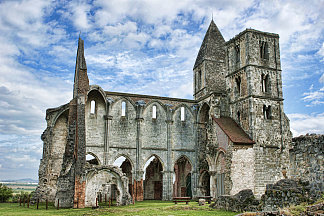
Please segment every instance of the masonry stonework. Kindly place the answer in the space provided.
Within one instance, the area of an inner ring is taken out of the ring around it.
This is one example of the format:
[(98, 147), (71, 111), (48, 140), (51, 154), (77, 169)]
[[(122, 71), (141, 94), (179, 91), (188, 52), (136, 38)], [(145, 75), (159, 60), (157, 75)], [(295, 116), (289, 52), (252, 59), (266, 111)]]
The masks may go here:
[[(95, 199), (103, 195), (115, 199), (119, 205), (127, 205), (133, 200), (154, 199), (171, 200), (173, 196), (190, 196), (194, 198), (209, 195), (215, 198), (225, 194), (232, 195), (244, 189), (249, 189), (259, 198), (264, 193), (266, 185), (284, 178), (283, 171), (291, 168), (289, 161), (289, 150), (291, 146), (291, 135), (288, 119), (283, 110), (283, 103), (279, 43), (279, 35), (248, 29), (226, 42), (213, 20), (204, 38), (193, 68), (194, 100), (105, 91), (98, 85), (89, 85), (84, 54), (83, 40), (79, 39), (77, 55), (73, 98), (68, 104), (52, 109), (48, 109), (46, 115), (47, 127), (42, 136), (44, 144), (43, 155), (39, 170), (39, 184), (35, 197), (60, 202), (60, 206), (79, 208), (95, 205)], [(113, 166), (114, 162), (121, 157), (125, 159), (120, 167)], [(304, 157), (296, 153), (296, 158)], [(289, 176), (295, 174), (288, 171)]]

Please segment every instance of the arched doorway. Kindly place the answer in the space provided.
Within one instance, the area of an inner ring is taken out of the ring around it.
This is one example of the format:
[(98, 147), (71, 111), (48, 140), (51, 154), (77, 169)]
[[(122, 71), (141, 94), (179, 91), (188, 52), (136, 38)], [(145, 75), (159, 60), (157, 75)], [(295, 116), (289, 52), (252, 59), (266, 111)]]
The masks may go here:
[(125, 156), (121, 156), (117, 158), (113, 164), (113, 165), (117, 166), (121, 168), (123, 173), (125, 173), (125, 174), (129, 181), (128, 186), (129, 184), (129, 192), (132, 196), (133, 195), (132, 190), (133, 192), (133, 187), (132, 170), (132, 164), (130, 160), (126, 157)]
[(192, 167), (187, 157), (181, 156), (176, 162), (174, 168), (175, 175), (174, 190), (173, 192), (175, 197), (186, 197), (184, 196), (192, 197), (191, 182), (191, 175)]
[(221, 195), (225, 194), (225, 183), (224, 185), (225, 177), (225, 171), (226, 167), (225, 156), (223, 152), (220, 152), (217, 158), (216, 163), (216, 195), (217, 197)]
[(162, 173), (163, 169), (161, 161), (155, 156), (152, 156), (146, 163), (144, 169), (145, 170), (144, 177), (144, 199), (149, 200), (162, 200), (163, 184), (163, 177)]
[(205, 160), (201, 161), (199, 169), (200, 171), (200, 175), (199, 182), (201, 194), (204, 196), (210, 196), (210, 181), (209, 166), (208, 162), (205, 158)]

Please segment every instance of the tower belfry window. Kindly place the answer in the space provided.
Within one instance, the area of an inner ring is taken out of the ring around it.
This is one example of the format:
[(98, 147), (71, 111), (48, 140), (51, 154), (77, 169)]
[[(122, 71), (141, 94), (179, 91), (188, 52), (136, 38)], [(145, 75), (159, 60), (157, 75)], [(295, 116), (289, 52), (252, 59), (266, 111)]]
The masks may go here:
[(260, 41), (259, 43), (260, 45), (260, 57), (261, 59), (265, 59), (267, 60), (269, 59), (268, 48), (268, 43), (264, 41)]
[(235, 47), (235, 57), (236, 63), (239, 63), (240, 61), (240, 47), (241, 46), (237, 45)]
[(266, 75), (262, 74), (261, 77), (261, 82), (262, 92), (270, 92), (270, 79), (268, 74)]
[(240, 111), (238, 111), (237, 114), (237, 120), (240, 124), (241, 115), (240, 117)]
[(268, 106), (268, 108), (265, 104), (263, 107), (263, 111), (264, 119), (271, 119), (271, 106)]
[(238, 95), (242, 94), (241, 93), (241, 79), (239, 75), (236, 79), (235, 77), (236, 86)]
[(96, 103), (93, 99), (90, 103), (90, 112), (91, 114), (95, 114), (95, 109)]
[(152, 108), (152, 119), (156, 119), (156, 107), (155, 104)]
[(124, 101), (122, 102), (121, 111), (121, 116), (124, 117), (126, 116), (126, 102)]

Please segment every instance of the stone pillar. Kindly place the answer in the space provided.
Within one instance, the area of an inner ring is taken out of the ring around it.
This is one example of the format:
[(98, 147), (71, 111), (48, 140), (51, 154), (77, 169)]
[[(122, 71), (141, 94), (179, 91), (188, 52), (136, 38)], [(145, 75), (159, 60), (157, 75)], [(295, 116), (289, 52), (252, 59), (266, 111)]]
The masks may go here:
[(199, 192), (200, 190), (198, 188), (199, 184), (198, 186), (198, 176), (199, 178), (198, 172), (195, 171), (197, 169), (193, 169), (194, 171), (192, 172), (191, 173), (191, 182), (192, 194), (193, 198), (197, 198), (195, 197), (199, 196)]
[(162, 196), (162, 200), (172, 200), (173, 196), (173, 176), (174, 172), (172, 171), (162, 171), (163, 190)]
[(216, 198), (217, 194), (216, 182), (216, 176), (217, 172), (215, 171), (209, 171), (210, 177), (210, 196), (213, 196), (211, 197)]
[(144, 199), (144, 192), (143, 177), (142, 179), (144, 172), (142, 171), (137, 171), (136, 173), (135, 171), (135, 176), (133, 188), (134, 192), (134, 196), (136, 201), (143, 201)]

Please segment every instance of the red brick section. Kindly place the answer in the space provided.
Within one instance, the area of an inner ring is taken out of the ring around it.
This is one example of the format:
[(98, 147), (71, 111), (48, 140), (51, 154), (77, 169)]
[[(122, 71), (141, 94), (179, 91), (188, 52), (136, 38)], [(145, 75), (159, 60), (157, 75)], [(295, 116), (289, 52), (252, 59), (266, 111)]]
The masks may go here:
[(80, 181), (80, 177), (78, 176), (76, 176), (75, 181), (75, 192), (74, 197), (73, 208), (84, 208), (85, 206), (85, 192), (86, 182), (84, 181)]
[(139, 181), (134, 180), (134, 196), (136, 201), (143, 201), (144, 199), (143, 183), (143, 180)]
[(87, 69), (79, 69), (78, 75), (79, 75), (77, 86), (78, 93), (79, 95), (81, 94), (86, 95), (89, 90), (90, 86), (89, 88), (89, 80), (87, 74)]
[(214, 118), (216, 117), (212, 116), (213, 119), (219, 126), (229, 138), (233, 143), (238, 144), (255, 144), (255, 140), (254, 142), (244, 131), (232, 118), (228, 117)]

